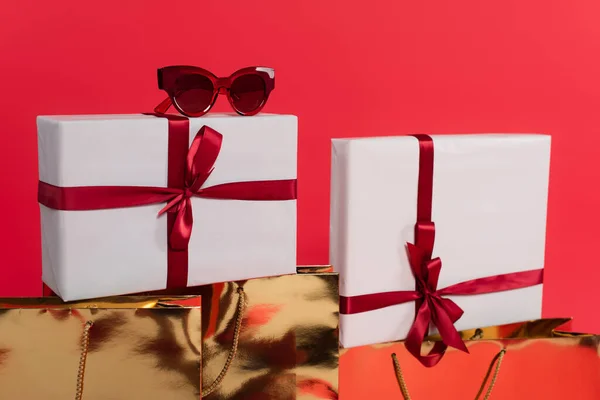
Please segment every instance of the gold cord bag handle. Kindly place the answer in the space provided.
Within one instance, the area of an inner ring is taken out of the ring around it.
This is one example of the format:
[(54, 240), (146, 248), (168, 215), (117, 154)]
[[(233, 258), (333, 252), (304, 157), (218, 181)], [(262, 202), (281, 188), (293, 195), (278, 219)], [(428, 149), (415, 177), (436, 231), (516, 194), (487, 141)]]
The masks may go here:
[[(245, 306), (244, 292), (242, 287), (238, 287), (237, 291), (239, 296), (232, 348), (229, 353), (224, 367), (215, 380), (209, 387), (202, 391), (202, 397), (208, 396), (211, 393), (219, 386), (225, 377), (237, 353), (242, 322)], [(83, 396), (85, 369), (89, 346), (89, 340), (90, 330), (93, 325), (93, 321), (87, 321), (84, 327), (81, 342), (81, 352), (77, 376), (77, 380), (75, 400), (82, 400)]]
[(496, 367), (494, 370), (493, 376), (485, 395), (483, 400), (488, 400), (490, 397), (498, 376), (502, 361), (506, 352), (506, 349), (502, 349), (492, 360), (489, 367), (483, 382), (476, 396), (475, 400), (479, 399), (492, 372), (492, 369), (495, 363)]
[(244, 291), (242, 287), (238, 287), (237, 292), (239, 296), (237, 308), (237, 315), (235, 323), (233, 342), (225, 364), (223, 368), (213, 383), (204, 390), (202, 392), (202, 397), (207, 396), (217, 389), (225, 377), (237, 353), (239, 343), (239, 339), (245, 307)]
[(87, 321), (84, 326), (84, 330), (82, 335), (81, 344), (81, 351), (80, 358), (77, 375), (77, 380), (75, 400), (81, 400), (83, 395), (84, 383), (84, 379), (85, 369), (87, 358), (89, 346), (89, 334), (90, 330), (93, 325), (93, 321)]
[[(493, 389), (495, 385), (506, 350), (507, 349), (502, 349), (492, 360), (483, 381), (477, 394), (475, 400), (479, 400), (485, 388), (494, 367), (494, 365), (496, 366), (494, 370), (492, 379), (488, 387), (483, 400), (488, 400), (490, 397)], [(395, 353), (392, 356), (395, 372), (402, 394), (405, 400), (411, 400), (411, 399), (399, 362)]]

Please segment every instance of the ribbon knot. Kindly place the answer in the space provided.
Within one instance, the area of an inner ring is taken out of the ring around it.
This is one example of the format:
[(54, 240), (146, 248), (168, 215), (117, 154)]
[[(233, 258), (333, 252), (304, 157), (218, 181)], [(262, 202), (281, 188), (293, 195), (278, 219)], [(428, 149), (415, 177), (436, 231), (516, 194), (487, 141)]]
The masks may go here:
[(193, 221), (192, 205), (191, 198), (195, 196), (199, 196), (201, 188), (212, 172), (222, 143), (222, 135), (213, 129), (207, 126), (203, 126), (195, 136), (190, 147), (186, 157), (185, 172), (185, 179), (182, 189), (173, 188), (175, 193), (172, 199), (170, 199), (164, 208), (159, 211), (158, 217), (167, 212), (177, 213), (174, 223), (173, 228), (169, 237), (169, 245), (172, 250), (177, 250), (182, 251), (187, 250), (192, 231)]

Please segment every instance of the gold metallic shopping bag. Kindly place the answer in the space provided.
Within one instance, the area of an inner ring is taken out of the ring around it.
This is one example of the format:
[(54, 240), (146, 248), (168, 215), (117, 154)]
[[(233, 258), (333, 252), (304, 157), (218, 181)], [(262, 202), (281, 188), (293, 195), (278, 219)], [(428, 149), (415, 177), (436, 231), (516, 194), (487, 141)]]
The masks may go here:
[(338, 398), (338, 333), (339, 315), (338, 274), (330, 272), (331, 267), (299, 267), (297, 274), (210, 285), (186, 289), (176, 293), (196, 294), (203, 295), (203, 396), (209, 400), (314, 400)]
[[(462, 400), (469, 399), (496, 399), (503, 400), (540, 399), (547, 400), (560, 399), (595, 400), (600, 399), (600, 336), (564, 332), (555, 329), (569, 320), (567, 319), (546, 319), (514, 324), (469, 330), (460, 332), (470, 354), (449, 350), (443, 360), (433, 368), (425, 368), (406, 351), (404, 342), (398, 342), (344, 349), (340, 359), (340, 398), (344, 400), (362, 400), (366, 398), (409, 400), (432, 399)], [(432, 336), (424, 346), (423, 352), (427, 351), (440, 336)]]
[(197, 400), (201, 398), (201, 297), (166, 297), (124, 296), (79, 302), (64, 303), (57, 298), (0, 299), (0, 399), (23, 400), (161, 400), (166, 399)]

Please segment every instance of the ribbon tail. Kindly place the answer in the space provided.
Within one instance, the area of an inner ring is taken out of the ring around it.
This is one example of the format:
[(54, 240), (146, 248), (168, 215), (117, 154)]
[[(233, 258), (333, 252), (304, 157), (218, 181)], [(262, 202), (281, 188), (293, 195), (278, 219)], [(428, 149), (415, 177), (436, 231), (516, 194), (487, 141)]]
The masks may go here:
[(191, 235), (193, 223), (193, 217), (191, 204), (191, 200), (188, 198), (180, 204), (169, 240), (171, 249), (182, 251), (187, 249)]
[(446, 345), (467, 353), (469, 352), (464, 342), (453, 324), (463, 315), (463, 310), (455, 304), (451, 299), (432, 298), (432, 317), (434, 325), (438, 328), (442, 340)]
[(180, 194), (175, 197), (171, 200), (159, 211), (158, 215), (159, 217), (165, 213), (172, 210), (182, 199), (184, 194)]
[(421, 346), (427, 334), (430, 320), (431, 320), (431, 311), (426, 301), (421, 304), (421, 305), (417, 311), (413, 324), (408, 333), (406, 341), (406, 348), (415, 357), (420, 359), (421, 355)]
[(421, 355), (421, 348), (425, 338), (427, 336), (432, 314), (427, 301), (424, 301), (419, 308), (414, 322), (408, 334), (406, 341), (406, 348), (420, 363), (426, 367), (432, 367), (438, 364), (442, 358), (447, 348), (446, 344), (442, 342), (436, 342), (432, 350), (426, 355)]

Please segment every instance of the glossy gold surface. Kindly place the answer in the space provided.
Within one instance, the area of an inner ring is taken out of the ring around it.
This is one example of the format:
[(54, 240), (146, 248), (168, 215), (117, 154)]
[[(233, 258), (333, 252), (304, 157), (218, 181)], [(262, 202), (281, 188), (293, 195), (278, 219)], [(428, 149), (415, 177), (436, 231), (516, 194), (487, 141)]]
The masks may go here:
[(29, 299), (0, 299), (0, 399), (23, 400), (35, 399), (54, 400), (75, 399), (79, 362), (82, 352), (82, 341), (85, 324), (90, 320), (89, 344), (83, 380), (83, 400), (107, 400), (200, 399), (201, 335), (201, 310), (199, 297), (137, 297), (109, 298), (83, 302), (63, 303), (55, 298)]
[[(238, 353), (220, 387), (206, 398), (213, 400), (228, 399), (269, 400), (292, 399), (337, 399), (338, 379), (338, 275), (329, 273), (319, 274), (304, 273), (302, 274), (250, 280), (242, 283), (247, 304), (242, 323)], [(232, 343), (236, 303), (236, 283), (212, 285), (202, 303), (205, 311), (204, 362), (203, 384), (208, 386), (221, 371)]]
[[(557, 336), (557, 329), (571, 320), (568, 318), (556, 318), (552, 319), (541, 319), (516, 323), (497, 326), (493, 326), (467, 330), (458, 332), (463, 339), (468, 341), (486, 339), (486, 340), (495, 339), (540, 338), (548, 338)], [(428, 340), (436, 341), (442, 339), (437, 335), (431, 335)], [(570, 337), (574, 335), (579, 336), (583, 334), (570, 333)]]
[[(338, 274), (322, 271), (332, 271), (328, 266), (298, 268), (298, 274), (249, 280), (239, 283), (243, 286), (246, 303), (240, 334), (238, 351), (223, 381), (214, 392), (204, 398), (210, 400), (232, 399), (237, 400), (317, 400), (338, 398), (338, 329), (339, 315)], [(204, 354), (203, 363), (203, 386), (209, 387), (222, 370), (232, 346), (238, 301), (237, 283), (225, 283), (185, 289), (185, 293), (202, 295), (203, 305)]]

